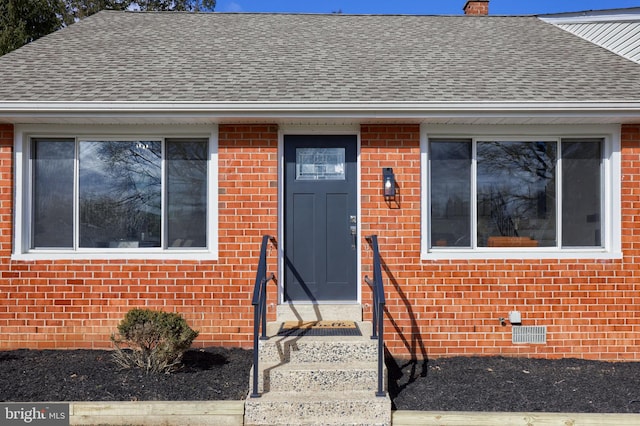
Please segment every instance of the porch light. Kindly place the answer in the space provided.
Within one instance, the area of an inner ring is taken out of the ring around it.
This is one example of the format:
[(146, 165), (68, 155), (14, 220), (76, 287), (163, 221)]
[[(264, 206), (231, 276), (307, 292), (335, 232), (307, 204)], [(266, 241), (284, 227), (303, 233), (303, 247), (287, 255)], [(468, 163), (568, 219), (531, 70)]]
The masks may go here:
[(392, 168), (383, 168), (382, 172), (383, 174), (383, 195), (386, 200), (390, 200), (394, 198), (396, 194), (395, 181), (395, 177)]

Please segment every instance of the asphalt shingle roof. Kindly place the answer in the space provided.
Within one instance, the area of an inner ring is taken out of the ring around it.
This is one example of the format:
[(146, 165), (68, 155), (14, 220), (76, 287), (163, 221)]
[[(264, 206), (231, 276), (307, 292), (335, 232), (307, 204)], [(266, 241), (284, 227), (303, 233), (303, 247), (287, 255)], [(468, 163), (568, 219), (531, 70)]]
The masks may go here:
[(104, 11), (0, 58), (0, 101), (127, 102), (454, 102), (499, 101), (640, 101), (640, 66), (532, 16), (425, 16), (253, 14), (140, 13)]

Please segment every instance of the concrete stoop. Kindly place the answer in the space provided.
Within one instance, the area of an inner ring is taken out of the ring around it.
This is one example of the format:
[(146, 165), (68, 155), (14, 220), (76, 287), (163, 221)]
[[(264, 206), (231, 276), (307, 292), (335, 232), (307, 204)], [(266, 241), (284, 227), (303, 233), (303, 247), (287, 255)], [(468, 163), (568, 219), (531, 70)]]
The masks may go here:
[[(358, 323), (363, 336), (343, 336), (321, 337), (317, 336), (287, 337), (276, 336), (281, 323), (272, 323), (267, 327), (269, 339), (260, 342), (259, 355), (259, 398), (248, 397), (245, 403), (245, 425), (391, 425), (391, 402), (388, 396), (376, 397), (377, 383), (377, 341), (370, 339), (372, 325), (365, 323)], [(385, 391), (387, 382), (385, 369)], [(251, 381), (254, 373), (252, 369)]]

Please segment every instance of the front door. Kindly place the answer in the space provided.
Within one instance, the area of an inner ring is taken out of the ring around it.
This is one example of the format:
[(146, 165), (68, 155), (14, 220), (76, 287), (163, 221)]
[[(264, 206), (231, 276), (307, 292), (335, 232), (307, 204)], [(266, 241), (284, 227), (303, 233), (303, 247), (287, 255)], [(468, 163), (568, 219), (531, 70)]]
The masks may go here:
[(357, 140), (356, 135), (286, 135), (284, 139), (285, 165), (284, 246), (285, 279), (284, 288), (284, 300), (290, 302), (301, 301), (306, 302), (357, 301), (357, 201), (357, 170), (356, 166)]

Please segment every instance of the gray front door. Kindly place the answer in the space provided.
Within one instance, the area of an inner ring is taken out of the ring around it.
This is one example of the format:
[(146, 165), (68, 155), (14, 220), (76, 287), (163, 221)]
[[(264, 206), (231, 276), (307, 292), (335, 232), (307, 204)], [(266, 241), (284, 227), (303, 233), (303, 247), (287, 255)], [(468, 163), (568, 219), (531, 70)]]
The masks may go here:
[(284, 231), (285, 245), (284, 250), (285, 272), (284, 301), (357, 301), (357, 237), (356, 233), (357, 221), (357, 170), (356, 166), (357, 140), (356, 135), (316, 135), (312, 136), (288, 135), (284, 137), (285, 165), (285, 182)]

